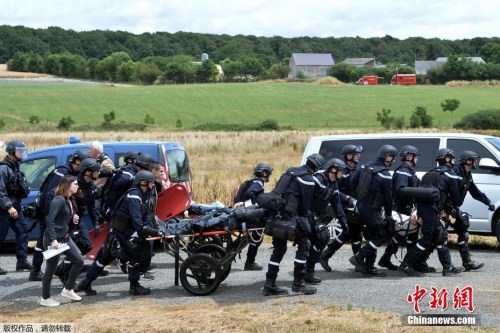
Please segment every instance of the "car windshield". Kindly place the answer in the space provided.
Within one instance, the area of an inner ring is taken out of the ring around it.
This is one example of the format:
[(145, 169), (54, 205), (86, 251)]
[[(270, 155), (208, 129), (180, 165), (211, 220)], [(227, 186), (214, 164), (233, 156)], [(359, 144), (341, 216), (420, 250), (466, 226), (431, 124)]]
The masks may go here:
[(500, 138), (496, 137), (492, 137), (490, 138), (486, 138), (486, 140), (492, 144), (497, 150), (498, 151), (500, 152)]
[(189, 160), (185, 151), (183, 150), (170, 150), (166, 152), (167, 156), (168, 169), (169, 179), (172, 182), (183, 182), (190, 181), (191, 174)]

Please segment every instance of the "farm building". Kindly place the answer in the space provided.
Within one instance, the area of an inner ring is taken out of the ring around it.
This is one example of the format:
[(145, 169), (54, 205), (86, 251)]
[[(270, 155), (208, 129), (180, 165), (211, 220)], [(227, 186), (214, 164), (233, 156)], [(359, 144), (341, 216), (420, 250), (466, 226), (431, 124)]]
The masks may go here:
[[(433, 68), (436, 68), (441, 66), (446, 62), (448, 58), (446, 57), (438, 57), (436, 60), (432, 61), (415, 61), (415, 70), (417, 75), (427, 75), (428, 71)], [(484, 63), (484, 60), (480, 57), (468, 57), (466, 58), (475, 63)]]
[(365, 66), (370, 67), (378, 67), (384, 64), (379, 63), (375, 58), (346, 58), (346, 59), (339, 63), (340, 64), (346, 64), (361, 67)]
[(313, 78), (317, 78), (327, 76), (327, 72), (330, 67), (334, 65), (334, 61), (331, 54), (302, 53), (293, 53), (289, 63), (290, 69), (291, 69), (290, 74), (291, 77), (297, 77), (297, 73), (302, 72), (306, 77)]

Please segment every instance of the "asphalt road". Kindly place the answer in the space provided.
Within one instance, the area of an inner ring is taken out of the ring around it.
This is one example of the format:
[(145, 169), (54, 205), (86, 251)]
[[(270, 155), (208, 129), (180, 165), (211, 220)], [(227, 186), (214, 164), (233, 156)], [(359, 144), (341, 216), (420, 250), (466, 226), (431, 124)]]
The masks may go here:
[[(421, 313), (432, 314), (458, 314), (469, 313), (465, 307), (457, 310), (453, 309), (453, 294), (456, 288), (462, 290), (467, 287), (473, 287), (472, 300), (475, 314), (480, 316), (481, 326), (500, 329), (500, 259), (500, 253), (495, 250), (472, 250), (474, 258), (485, 263), (485, 267), (479, 271), (462, 273), (458, 276), (442, 277), (437, 255), (432, 256), (429, 263), (438, 269), (438, 273), (428, 274), (423, 277), (406, 277), (397, 272), (388, 272), (386, 277), (378, 277), (366, 278), (355, 272), (347, 260), (352, 254), (349, 244), (341, 249), (331, 261), (333, 272), (325, 272), (318, 264), (317, 271), (322, 280), (317, 294), (308, 296), (294, 294), (291, 290), (295, 249), (289, 244), (286, 255), (282, 262), (277, 284), (290, 290), (290, 296), (279, 297), (284, 306), (293, 306), (305, 302), (313, 304), (330, 304), (340, 306), (344, 309), (350, 307), (392, 311), (402, 315), (413, 314), (413, 304), (407, 301), (408, 294), (414, 293), (417, 284), (428, 292), (419, 303)], [(272, 306), (277, 297), (263, 297), (262, 292), (266, 272), (243, 271), (246, 249), (242, 255), (242, 259), (237, 258), (228, 277), (213, 294), (206, 296), (192, 296), (180, 285), (174, 286), (174, 259), (158, 247), (152, 262), (159, 266), (154, 270), (155, 281), (140, 281), (143, 285), (152, 288), (152, 294), (146, 297), (158, 304), (164, 305), (185, 304), (197, 304), (210, 301), (222, 305), (238, 303), (253, 303), (263, 307)], [(15, 258), (13, 254), (4, 252), (0, 256), (0, 266), (8, 270), (8, 274), (0, 277), (0, 312), (4, 309), (26, 311), (40, 307), (38, 302), (41, 294), (41, 282), (28, 282), (28, 272), (15, 272)], [(110, 274), (95, 281), (93, 285), (99, 295), (92, 297), (84, 297), (82, 302), (71, 307), (75, 309), (86, 304), (101, 303), (111, 305), (115, 302), (122, 304), (135, 301), (137, 299), (128, 295), (128, 279), (116, 266), (108, 266)], [(447, 291), (448, 307), (446, 311), (431, 308), (429, 304), (431, 287)], [(271, 253), (271, 245), (262, 244), (256, 260), (261, 263), (267, 263)], [(53, 294), (57, 295), (63, 287), (56, 277), (53, 282)], [(457, 249), (452, 249), (452, 259), (455, 264), (461, 263)]]

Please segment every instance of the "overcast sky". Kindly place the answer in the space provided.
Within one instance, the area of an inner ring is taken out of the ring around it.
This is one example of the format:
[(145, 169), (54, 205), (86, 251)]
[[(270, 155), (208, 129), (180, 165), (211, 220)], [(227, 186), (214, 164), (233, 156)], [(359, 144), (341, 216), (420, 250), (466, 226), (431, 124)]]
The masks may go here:
[(80, 31), (100, 30), (125, 31), (137, 34), (145, 32), (165, 32), (174, 33), (179, 31), (214, 34), (297, 37), (305, 36), (314, 37), (381, 37), (389, 35), (402, 40), (411, 37), (437, 38), (450, 40), (479, 37), (498, 37), (500, 33), (500, 1), (492, 0), (306, 0), (97, 0), (0, 0), (0, 25), (21, 25), (33, 28), (45, 28), (53, 26)]

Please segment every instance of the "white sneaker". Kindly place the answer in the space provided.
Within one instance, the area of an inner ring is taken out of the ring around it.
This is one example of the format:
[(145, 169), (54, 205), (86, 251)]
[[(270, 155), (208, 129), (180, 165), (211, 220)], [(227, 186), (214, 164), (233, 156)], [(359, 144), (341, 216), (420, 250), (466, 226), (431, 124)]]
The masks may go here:
[(55, 307), (60, 305), (60, 303), (55, 300), (51, 298), (45, 299), (42, 297), (40, 301), (40, 303), (42, 306), (49, 307)]
[(69, 290), (68, 290), (65, 288), (64, 287), (61, 293), (61, 296), (68, 298), (75, 301), (81, 301), (81, 297), (76, 294), (73, 289)]

